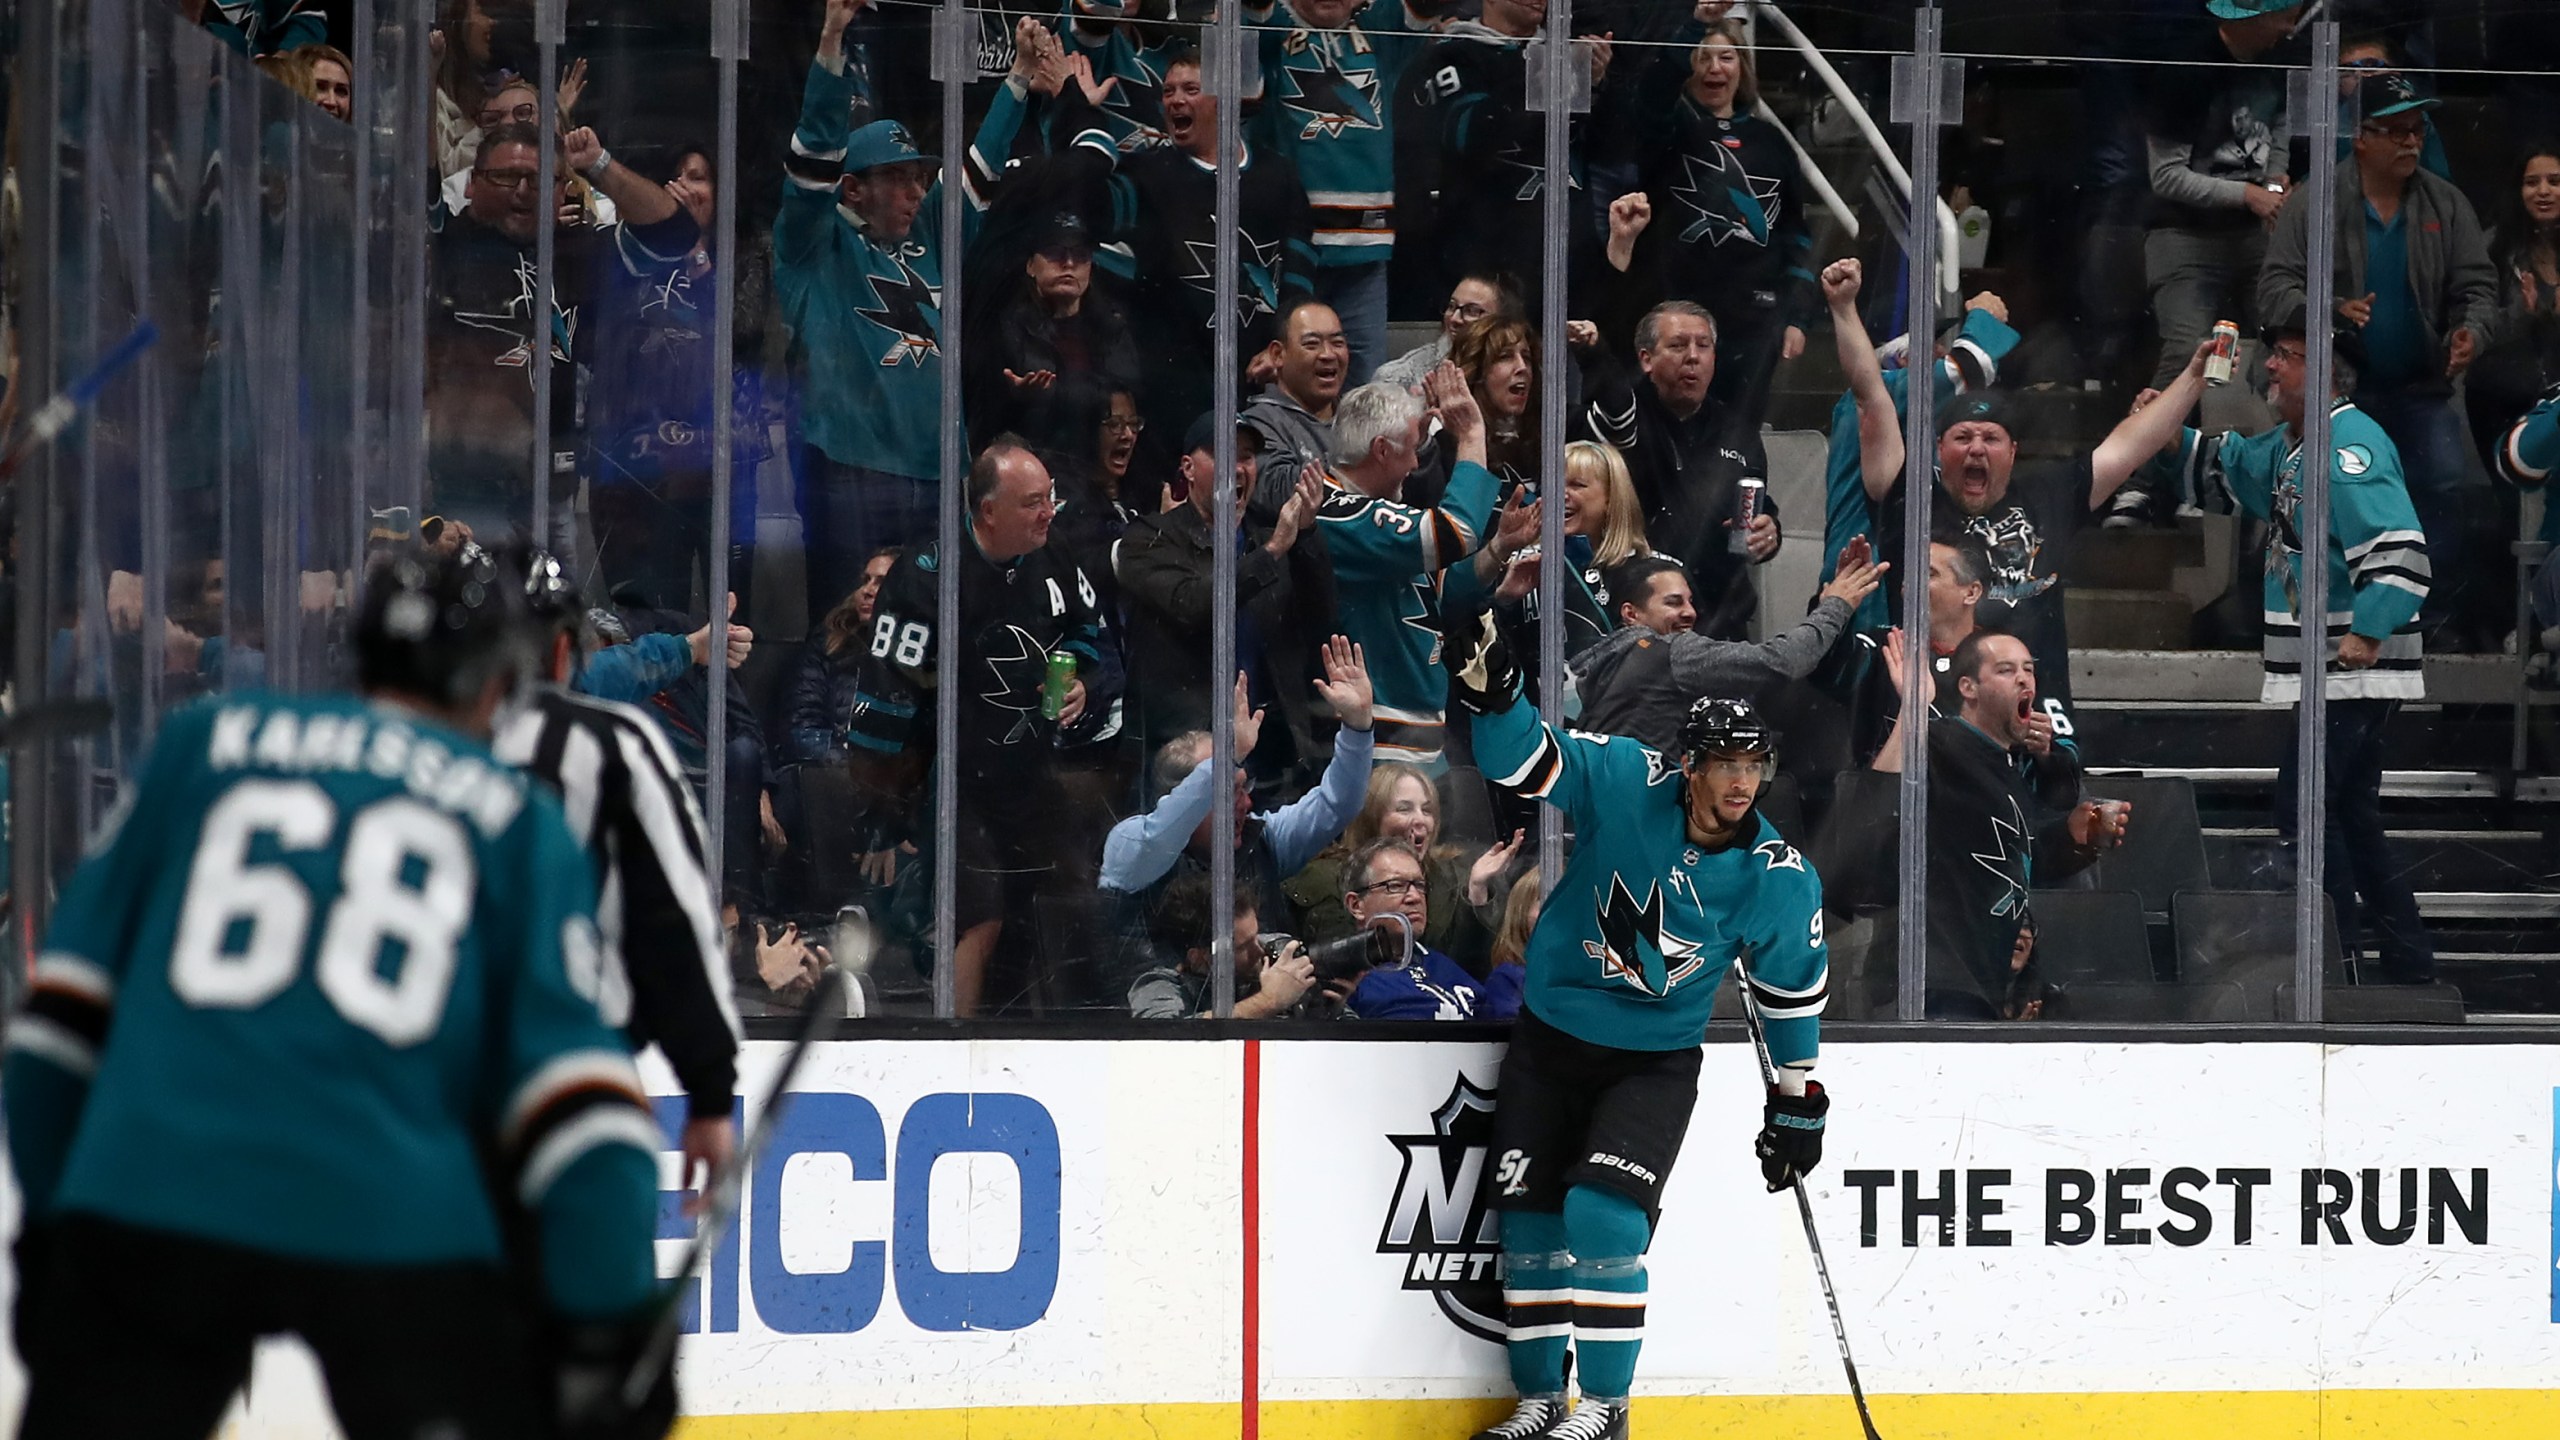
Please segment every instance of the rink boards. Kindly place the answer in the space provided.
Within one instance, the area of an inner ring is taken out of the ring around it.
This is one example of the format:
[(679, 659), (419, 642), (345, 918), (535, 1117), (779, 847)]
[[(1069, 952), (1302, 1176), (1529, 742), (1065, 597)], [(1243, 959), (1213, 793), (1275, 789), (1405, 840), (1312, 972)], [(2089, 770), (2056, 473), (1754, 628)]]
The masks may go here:
[[(1490, 1233), (1474, 1192), (1500, 1047), (1474, 1043), (887, 1041), (821, 1046), (776, 1146), (751, 1176), (741, 1235), (693, 1283), (680, 1371), (694, 1437), (1390, 1437), (1464, 1435), (1506, 1394)], [(2258, 1437), (2560, 1434), (2559, 1046), (1920, 1043), (1833, 1046), (1821, 1070), (1836, 1099), (1813, 1204), (1879, 1427), (1887, 1436), (2169, 1435), (2236, 1423)], [(1749, 1155), (1760, 1093), (1748, 1048), (1710, 1046), (1698, 1106), (1655, 1244), (1636, 1426), (1651, 1435), (1857, 1434), (1794, 1205), (1765, 1193)], [(292, 1364), (278, 1365), (241, 1434), (316, 1434)], [(740, 1089), (754, 1095), (781, 1046), (754, 1044)], [(665, 1263), (684, 1243), (670, 1196)]]

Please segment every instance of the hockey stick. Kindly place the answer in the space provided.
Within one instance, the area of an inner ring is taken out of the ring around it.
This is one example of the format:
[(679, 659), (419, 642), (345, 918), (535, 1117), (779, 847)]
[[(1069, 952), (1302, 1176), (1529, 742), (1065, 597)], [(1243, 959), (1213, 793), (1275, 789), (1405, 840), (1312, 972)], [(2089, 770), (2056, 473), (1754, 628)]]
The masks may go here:
[[(803, 1011), (800, 1024), (762, 1102), (755, 1125), (727, 1167), (715, 1178), (695, 1241), (675, 1275), (680, 1279), (699, 1270), (735, 1221), (743, 1192), (743, 1177), (773, 1140), (781, 1114), (788, 1108), (789, 1087), (815, 1041), (843, 1016), (845, 975), (831, 967), (819, 979)], [(672, 1360), (677, 1336), (675, 1308), (688, 1292), (682, 1284), (669, 1284), (663, 1292), (648, 1344), (621, 1385), (620, 1399), (626, 1412), (639, 1410)]]
[[(1828, 1269), (1808, 1195), (1800, 1175), (1792, 1183), (1805, 1234), (1828, 1311), (1849, 1388), (1867, 1440), (1882, 1440), (1873, 1421), (1851, 1352), (1840, 1306)], [(1750, 992), (1750, 979), (1738, 953), (1734, 962), (1739, 998), (1765, 1084), (1774, 1090), (1778, 1081), (1757, 1005)]]
[(112, 378), (158, 340), (158, 331), (148, 319), (137, 325), (85, 373), (35, 411), (0, 458), (0, 482), (13, 475), (28, 456), (58, 436), (99, 393)]

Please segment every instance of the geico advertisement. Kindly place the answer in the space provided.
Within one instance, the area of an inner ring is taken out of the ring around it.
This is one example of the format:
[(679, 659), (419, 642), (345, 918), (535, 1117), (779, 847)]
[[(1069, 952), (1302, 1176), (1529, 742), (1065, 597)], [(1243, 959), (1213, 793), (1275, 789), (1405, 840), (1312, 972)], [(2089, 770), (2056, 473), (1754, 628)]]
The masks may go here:
[[(679, 1364), (686, 1411), (703, 1414), (1230, 1399), (1241, 1326), (1233, 1277), (1240, 1273), (1240, 1071), (1235, 1049), (1214, 1044), (826, 1043), (809, 1054), (767, 1148), (747, 1174), (741, 1222), (687, 1286)], [(661, 1194), (661, 1263), (670, 1271), (691, 1246), (684, 1191)], [(669, 1145), (665, 1183), (676, 1185), (674, 1142), (685, 1113), (670, 1076), (649, 1070)], [(739, 1093), (761, 1098), (785, 1046), (758, 1042), (742, 1058)]]
[[(2560, 1370), (2560, 1118), (2560, 1049), (2525, 1047), (1922, 1045), (1836, 1047), (1818, 1069), (1835, 1102), (1811, 1196), (1853, 1344), (1870, 1390), (1947, 1392), (2547, 1386)], [(1279, 1399), (1492, 1393), (1503, 1387), (1498, 1220), (1482, 1203), (1498, 1046), (1265, 1045), (1261, 1121), (1264, 1394)], [(1651, 1289), (1639, 1391), (1678, 1394), (1833, 1393), (1839, 1366), (1793, 1201), (1766, 1193), (1751, 1154), (1762, 1090), (1746, 1045), (1710, 1046), (1694, 1113), (1648, 1261)]]

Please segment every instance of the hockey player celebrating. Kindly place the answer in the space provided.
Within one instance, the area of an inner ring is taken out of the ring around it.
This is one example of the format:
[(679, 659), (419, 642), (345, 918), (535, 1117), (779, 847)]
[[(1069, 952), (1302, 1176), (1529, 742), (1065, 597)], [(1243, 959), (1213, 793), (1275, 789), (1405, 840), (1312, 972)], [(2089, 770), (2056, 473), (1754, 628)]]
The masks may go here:
[[(673, 1386), (663, 1379), (642, 1414), (610, 1414), (653, 1321), (658, 1132), (625, 1049), (599, 1016), (592, 873), (551, 798), (484, 747), (527, 662), (521, 593), (481, 551), (397, 557), (376, 575), (355, 626), (362, 695), (228, 696), (170, 716), (124, 811), (62, 893), (0, 1070), (11, 1156), (24, 1199), (18, 1339), (31, 1379), (21, 1436), (201, 1440), (247, 1378), (258, 1338), (294, 1332), (316, 1351), (337, 1416), (350, 1437), (657, 1436), (672, 1422)], [(502, 1264), (503, 1204), (528, 1210), (552, 1333), (538, 1337)], [(547, 1377), (532, 1358), (546, 1338), (559, 1362)]]
[[(1521, 1400), (1514, 1414), (1475, 1440), (1626, 1440), (1629, 1391), (1643, 1331), (1646, 1247), (1694, 1104), (1706, 1025), (1725, 969), (1750, 952), (1744, 982), (1763, 1015), (1779, 1082), (1768, 1094), (1756, 1150), (1770, 1191), (1785, 1189), (1818, 1163), (1828, 1098), (1810, 1076), (1828, 975), (1818, 877), (1755, 807), (1773, 763), (1776, 737), (1747, 702), (1708, 696), (1693, 705), (1672, 758), (1630, 739), (1570, 733), (1542, 724), (1520, 700), (1519, 670), (1489, 616), (1453, 626), (1447, 661), (1485, 775), (1567, 812), (1576, 833), (1573, 853), (1530, 938), (1524, 1004), (1500, 1074), (1488, 1177), (1503, 1224), (1509, 1364)], [(1578, 1355), (1583, 1402), (1569, 1410), (1565, 1390), (1567, 1342)]]

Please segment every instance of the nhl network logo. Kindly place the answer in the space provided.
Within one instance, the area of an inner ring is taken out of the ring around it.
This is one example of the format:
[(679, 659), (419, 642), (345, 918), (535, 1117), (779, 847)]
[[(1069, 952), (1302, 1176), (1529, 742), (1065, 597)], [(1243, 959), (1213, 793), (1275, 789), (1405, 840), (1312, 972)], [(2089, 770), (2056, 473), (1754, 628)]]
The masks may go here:
[(1433, 1133), (1387, 1136), (1404, 1160), (1377, 1252), (1404, 1256), (1402, 1289), (1430, 1291), (1448, 1319), (1471, 1336), (1499, 1343), (1505, 1338), (1498, 1214), (1487, 1206), (1480, 1187), (1490, 1141), (1494, 1096), (1460, 1074), (1446, 1100), (1432, 1113)]

